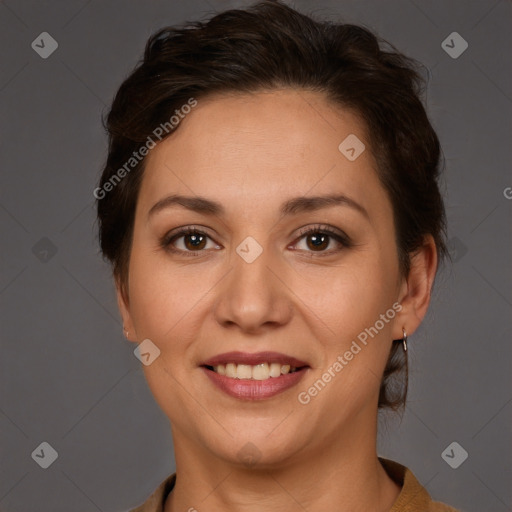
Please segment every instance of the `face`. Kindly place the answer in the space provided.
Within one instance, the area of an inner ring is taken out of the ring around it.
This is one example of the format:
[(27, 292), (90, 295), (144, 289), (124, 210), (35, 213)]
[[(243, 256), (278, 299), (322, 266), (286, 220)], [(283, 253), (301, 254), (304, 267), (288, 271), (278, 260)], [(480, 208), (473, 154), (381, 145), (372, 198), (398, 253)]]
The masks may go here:
[[(401, 339), (404, 324), (409, 334), (416, 328), (424, 311), (410, 304), (410, 283), (400, 277), (391, 203), (378, 178), (364, 125), (356, 115), (329, 104), (320, 93), (285, 90), (246, 95), (215, 97), (199, 101), (197, 106), (182, 122), (178, 130), (149, 153), (137, 205), (126, 295), (118, 294), (124, 323), (133, 341), (151, 340), (161, 354), (144, 369), (149, 386), (172, 425), (174, 441), (211, 457), (234, 463), (251, 456), (262, 465), (294, 462), (335, 443), (374, 442), (374, 426), (380, 382), (393, 339)], [(357, 157), (338, 148), (341, 142), (354, 134), (367, 148)]]

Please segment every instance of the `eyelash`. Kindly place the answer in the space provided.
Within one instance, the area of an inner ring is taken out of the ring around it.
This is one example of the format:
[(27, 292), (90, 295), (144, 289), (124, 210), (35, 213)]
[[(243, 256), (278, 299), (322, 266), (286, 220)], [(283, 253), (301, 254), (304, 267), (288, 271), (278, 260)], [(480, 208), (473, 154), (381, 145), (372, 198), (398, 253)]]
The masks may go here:
[[(175, 248), (172, 244), (181, 237), (191, 234), (207, 237), (211, 239), (207, 233), (195, 227), (190, 226), (173, 233), (169, 233), (163, 237), (160, 244), (162, 248), (173, 253), (182, 254), (189, 256), (197, 256), (207, 251), (204, 249), (197, 251), (187, 251)], [(353, 244), (348, 236), (335, 230), (329, 226), (323, 225), (316, 225), (300, 231), (298, 241), (310, 234), (315, 234), (326, 235), (332, 238), (345, 248), (350, 248)], [(317, 257), (328, 256), (343, 249), (323, 251), (308, 251)]]

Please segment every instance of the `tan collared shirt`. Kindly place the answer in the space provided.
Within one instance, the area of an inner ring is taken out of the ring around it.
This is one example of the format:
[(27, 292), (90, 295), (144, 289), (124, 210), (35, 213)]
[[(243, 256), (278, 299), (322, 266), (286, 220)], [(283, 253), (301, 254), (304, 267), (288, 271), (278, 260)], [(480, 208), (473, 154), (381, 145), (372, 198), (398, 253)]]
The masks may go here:
[[(409, 469), (393, 461), (387, 459), (379, 458), (380, 461), (388, 474), (402, 489), (394, 504), (390, 512), (459, 512), (455, 509), (442, 503), (433, 501), (424, 487), (418, 481)], [(152, 495), (147, 500), (144, 504), (130, 511), (131, 512), (164, 512), (164, 507), (165, 501), (168, 495), (172, 490), (175, 484), (176, 474), (173, 474), (161, 483)]]

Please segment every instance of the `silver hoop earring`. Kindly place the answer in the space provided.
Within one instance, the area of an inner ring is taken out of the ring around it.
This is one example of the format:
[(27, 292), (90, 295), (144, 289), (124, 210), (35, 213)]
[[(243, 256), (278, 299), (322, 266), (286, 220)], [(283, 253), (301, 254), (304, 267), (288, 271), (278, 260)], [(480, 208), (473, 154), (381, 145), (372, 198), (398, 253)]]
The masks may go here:
[(404, 328), (402, 328), (403, 332), (403, 337), (402, 341), (404, 353), (405, 352), (407, 351), (407, 334)]
[(128, 330), (124, 329), (123, 328), (125, 335), (125, 336), (127, 339), (129, 334)]

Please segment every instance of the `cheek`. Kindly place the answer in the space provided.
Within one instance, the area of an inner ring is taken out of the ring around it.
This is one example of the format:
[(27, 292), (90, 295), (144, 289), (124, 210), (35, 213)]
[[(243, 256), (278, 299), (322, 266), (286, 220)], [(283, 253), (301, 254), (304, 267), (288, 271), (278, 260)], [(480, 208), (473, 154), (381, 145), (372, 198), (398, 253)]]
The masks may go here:
[(396, 276), (394, 268), (375, 251), (372, 256), (368, 253), (353, 258), (342, 266), (329, 268), (322, 273), (308, 274), (304, 270), (300, 279), (296, 279), (292, 287), (304, 301), (332, 331), (340, 335), (343, 340), (355, 336), (362, 330), (375, 322), (394, 302), (394, 293)]
[(180, 329), (180, 325), (187, 323), (187, 315), (191, 314), (198, 306), (210, 287), (202, 272), (198, 271), (198, 278), (194, 278), (191, 269), (172, 268), (165, 261), (165, 257), (134, 251), (130, 264), (130, 310), (137, 334), (152, 339), (163, 341), (167, 338), (176, 336)]
[[(330, 369), (336, 376), (329, 385), (332, 392), (323, 395), (326, 400), (331, 400), (337, 403), (342, 395), (346, 403), (361, 403), (377, 391), (380, 385), (380, 380), (377, 376), (381, 373), (387, 360), (391, 344), (391, 328), (395, 312), (392, 306), (396, 299), (394, 292), (397, 270), (391, 259), (375, 250), (355, 258), (352, 264), (332, 269), (323, 276), (317, 275), (314, 279), (310, 276), (302, 281), (308, 283), (308, 288), (314, 291), (305, 302), (318, 318), (316, 324), (319, 328), (319, 338), (324, 346), (325, 357), (320, 368), (316, 369), (313, 382)], [(306, 296), (306, 287), (302, 284), (301, 296)], [(321, 332), (326, 332), (327, 336), (322, 336)]]
[(179, 269), (170, 270), (161, 257), (135, 250), (130, 261), (130, 312), (139, 341), (148, 338), (156, 344), (160, 350), (160, 354), (151, 365), (142, 367), (147, 382), (157, 403), (171, 420), (179, 423), (178, 412), (191, 408), (187, 393), (182, 391), (188, 387), (187, 373), (190, 369), (188, 365), (187, 351), (197, 336), (200, 323), (193, 321), (194, 312), (198, 311), (200, 300), (209, 288), (203, 279), (195, 279), (192, 284), (189, 274), (187, 279)]

